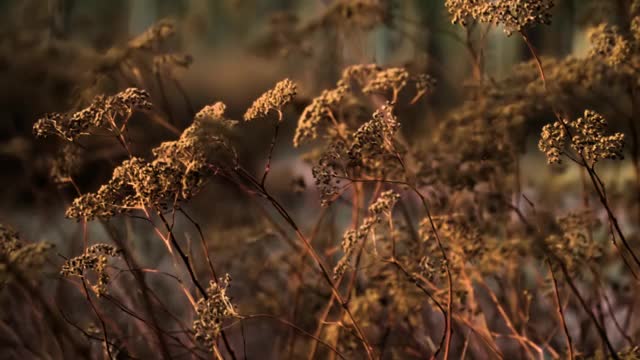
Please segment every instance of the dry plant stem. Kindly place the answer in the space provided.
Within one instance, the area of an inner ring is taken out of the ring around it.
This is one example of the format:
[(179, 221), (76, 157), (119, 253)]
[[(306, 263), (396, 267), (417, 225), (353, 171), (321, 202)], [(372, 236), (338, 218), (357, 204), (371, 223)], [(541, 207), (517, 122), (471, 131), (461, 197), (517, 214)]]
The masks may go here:
[(597, 329), (598, 332), (605, 344), (613, 359), (620, 360), (620, 358), (614, 348), (606, 334), (605, 330), (602, 326), (598, 321), (595, 315), (580, 293), (573, 281), (564, 263), (558, 259), (556, 259), (558, 264), (560, 267), (566, 280), (572, 291), (578, 299), (582, 307), (592, 320)]
[(500, 315), (509, 329), (512, 333), (513, 338), (517, 340), (530, 358), (535, 358), (533, 354), (529, 348), (528, 344), (535, 349), (538, 353), (542, 353), (541, 349), (536, 345), (529, 341), (516, 330), (510, 318), (497, 298), (495, 294), (481, 277), (479, 283), (486, 291), (496, 307), (497, 310)]
[[(182, 347), (186, 349), (191, 349), (178, 338), (167, 331), (155, 325), (147, 323), (149, 322), (143, 318), (134, 311), (130, 309), (125, 305), (120, 302), (112, 296), (107, 294), (104, 298), (124, 313), (152, 328), (167, 337), (174, 341)], [(195, 355), (196, 355), (192, 349), (189, 351)]]
[(197, 230), (200, 238), (202, 248), (206, 258), (212, 277), (214, 281), (218, 282), (218, 277), (209, 253), (209, 250), (201, 227), (184, 209), (180, 208), (179, 210)]
[(567, 343), (569, 354), (569, 359), (573, 360), (575, 357), (572, 340), (569, 330), (567, 326), (561, 301), (558, 286), (557, 280), (553, 271), (550, 261), (548, 259), (546, 260), (551, 275), (553, 284), (557, 310), (564, 332)]
[(332, 292), (339, 302), (342, 307), (348, 315), (353, 324), (360, 339), (367, 353), (368, 359), (374, 359), (373, 349), (371, 347), (358, 323), (334, 283), (329, 272), (320, 257), (312, 246), (309, 241), (300, 230), (296, 223), (280, 203), (270, 195), (268, 191), (249, 174), (242, 170), (241, 174), (254, 185), (261, 195), (270, 202), (287, 223), (294, 231), (299, 239), (303, 242), (304, 246), (312, 257), (314, 261), (319, 268), (322, 276), (330, 287)]
[[(360, 203), (362, 200), (362, 189), (358, 186), (354, 186), (352, 200), (352, 227), (357, 229), (360, 216), (361, 207)], [(327, 321), (329, 314), (335, 300), (335, 296), (332, 295), (326, 305), (319, 318), (315, 332), (316, 337), (320, 336), (324, 325)], [(362, 243), (358, 251), (355, 268), (357, 269), (352, 273), (352, 277), (350, 279), (347, 291), (347, 302), (350, 301), (351, 293), (356, 280), (358, 266), (360, 262), (361, 256), (364, 249), (364, 243)], [(311, 360), (315, 358), (315, 354), (317, 350), (317, 344), (312, 344), (307, 358)], [(345, 275), (346, 274), (342, 274), (335, 283), (337, 288), (340, 286)], [(379, 190), (379, 186), (375, 192), (376, 194)], [(343, 314), (340, 314), (339, 318), (342, 318)], [(305, 256), (306, 252), (302, 254)]]
[[(398, 268), (407, 278), (410, 281), (424, 293), (439, 309), (443, 316), (444, 323), (446, 324), (448, 320), (448, 314), (447, 310), (443, 307), (431, 293), (428, 289), (427, 289), (414, 278), (402, 265), (397, 259), (393, 258), (386, 261)], [(434, 353), (431, 358), (436, 359), (443, 347), (446, 337), (447, 332), (445, 331), (442, 336), (439, 343), (438, 347)]]
[(195, 116), (196, 112), (195, 108), (187, 92), (184, 87), (181, 83), (175, 76), (171, 75), (170, 76), (170, 77), (179, 93), (180, 93), (184, 100), (188, 115), (188, 118), (191, 119)]
[(217, 344), (214, 343), (212, 347), (214, 354), (217, 360), (224, 360), (224, 358), (221, 354), (218, 348)]
[(175, 125), (175, 120), (172, 114), (171, 110), (171, 106), (169, 102), (164, 83), (162, 76), (160, 72), (156, 72), (155, 77), (158, 87), (160, 93), (162, 106), (168, 119), (170, 123)]
[(158, 211), (158, 215), (168, 233), (169, 238), (173, 246), (178, 252), (182, 261), (186, 267), (192, 282), (196, 287), (202, 296), (206, 299), (207, 297), (207, 293), (196, 277), (196, 275), (190, 263), (189, 258), (182, 249), (176, 238), (173, 234), (171, 227), (162, 213), (163, 212)]
[(267, 177), (271, 169), (271, 163), (273, 154), (277, 140), (281, 121), (283, 116), (281, 111), (277, 109), (278, 118), (276, 124), (274, 128), (274, 134), (271, 141), (268, 154), (267, 163), (266, 163), (263, 176), (261, 180), (261, 185), (264, 189)]
[(7, 272), (15, 278), (15, 283), (21, 287), (29, 294), (31, 299), (37, 300), (42, 306), (44, 314), (47, 318), (51, 319), (54, 329), (56, 335), (60, 334), (67, 338), (78, 358), (87, 358), (86, 354), (88, 354), (90, 350), (85, 344), (78, 342), (76, 338), (58, 317), (51, 305), (43, 295), (43, 294), (34, 287), (27, 278), (25, 278), (21, 271), (14, 266), (11, 262), (2, 260), (2, 262), (6, 267)]
[[(346, 291), (346, 303), (350, 302), (357, 279), (360, 264), (366, 243), (364, 240), (360, 245), (357, 253), (353, 271), (352, 271)], [(354, 187), (353, 197), (352, 198), (353, 222), (352, 227), (357, 228), (359, 222), (362, 206), (361, 204), (364, 200), (364, 191), (362, 188), (361, 184), (357, 184)], [(379, 192), (382, 187), (378, 183), (372, 197), (373, 199), (377, 198)], [(320, 328), (326, 320), (327, 312), (318, 325)], [(328, 306), (330, 310), (334, 298), (332, 297)], [(342, 311), (338, 318), (342, 319), (344, 315)], [(337, 328), (338, 335), (342, 328)], [(340, 283), (339, 281), (335, 287), (339, 287)], [(336, 337), (336, 344), (338, 340), (338, 337)]]
[(608, 297), (604, 291), (603, 293), (603, 297), (609, 313), (609, 315), (612, 319), (616, 328), (625, 339), (627, 341), (628, 345), (632, 347), (635, 343), (634, 341), (625, 330), (616, 318), (614, 310), (609, 298)]
[[(613, 308), (609, 299), (606, 293), (606, 288), (601, 293), (602, 297), (604, 300), (607, 307), (607, 311), (619, 333), (623, 336), (630, 346), (634, 346), (634, 341), (624, 330), (618, 321)], [(590, 266), (590, 269), (593, 275), (598, 279), (598, 283), (599, 287), (602, 287), (602, 280), (598, 278), (597, 270)], [(604, 324), (604, 321), (601, 322)]]
[(448, 292), (446, 324), (444, 333), (445, 338), (444, 359), (448, 359), (450, 349), (452, 333), (452, 319), (453, 284), (448, 257), (445, 250), (434, 222), (426, 199), (416, 187), (404, 181), (389, 180), (381, 179), (359, 179), (343, 178), (352, 182), (379, 182), (402, 185), (410, 188), (420, 199), (428, 219), (431, 228), (434, 233), (438, 247), (444, 260), (448, 286)]
[[(56, 305), (61, 316), (66, 323), (70, 325), (74, 328), (79, 331), (88, 339), (102, 343), (104, 342), (104, 339), (90, 334), (87, 331), (77, 324), (71, 321), (65, 314), (63, 309), (56, 302)], [(115, 346), (117, 345), (109, 341), (109, 345), (116, 347)]]
[[(178, 243), (169, 224), (164, 216), (162, 212), (158, 211), (158, 215), (165, 227), (168, 232), (169, 237), (171, 242), (178, 252), (180, 256), (188, 271), (192, 281), (200, 293), (203, 298), (207, 299), (208, 296), (204, 288), (196, 278), (194, 270), (190, 264), (189, 258), (184, 252)], [(221, 336), (228, 352), (231, 357), (235, 360), (236, 358), (235, 352), (231, 346), (224, 331), (221, 331)]]
[[(300, 249), (299, 259), (298, 261), (299, 265), (298, 266), (299, 270), (297, 272), (299, 279), (300, 283), (296, 291), (296, 300), (299, 296), (300, 288), (303, 282), (303, 278), (304, 270), (306, 262), (304, 261), (307, 253), (304, 249)], [(321, 213), (308, 239), (311, 241), (316, 238), (321, 228), (322, 223), (327, 213), (329, 208), (326, 207), (321, 210)], [(295, 334), (291, 333), (290, 350), (290, 354), (289, 358), (292, 358), (296, 339)], [(319, 322), (318, 326), (313, 336), (320, 337), (321, 323), (325, 318), (323, 317)], [(294, 309), (293, 319), (295, 323), (297, 315), (298, 306), (298, 302), (296, 301)], [(315, 349), (317, 348), (317, 343), (313, 342), (311, 345), (312, 349), (309, 353), (315, 353)], [(340, 282), (338, 281), (336, 285), (339, 286)], [(333, 294), (331, 298), (333, 300)]]
[[(156, 293), (150, 290), (150, 293), (157, 304), (160, 305), (162, 310), (167, 314), (182, 328), (184, 332), (188, 332), (189, 327), (176, 315), (170, 311), (166, 305), (162, 301)], [(182, 285), (181, 280), (175, 276), (171, 274), (153, 269), (146, 269), (136, 269), (136, 271), (143, 272), (153, 273), (163, 275), (168, 277), (176, 281), (181, 287)], [(118, 269), (119, 271), (118, 275), (112, 280), (115, 280), (121, 273), (128, 272), (133, 272), (133, 269)]]
[(101, 222), (112, 239), (123, 251), (122, 253), (126, 264), (132, 273), (137, 284), (141, 291), (145, 311), (151, 319), (157, 340), (160, 345), (161, 352), (164, 359), (168, 359), (170, 358), (168, 349), (164, 339), (161, 333), (156, 330), (159, 328), (158, 322), (153, 309), (149, 295), (149, 290), (144, 273), (132, 270), (138, 268), (138, 266), (119, 236), (115, 234), (115, 230), (106, 222)]
[[(577, 162), (586, 169), (594, 187), (595, 187), (600, 201), (607, 213), (609, 220), (613, 225), (619, 237), (627, 251), (630, 253), (633, 258), (636, 265), (640, 267), (640, 260), (637, 256), (626, 239), (614, 214), (610, 207), (605, 193), (604, 187), (593, 166), (589, 166), (582, 153), (579, 153), (582, 162)], [(542, 63), (533, 46), (524, 32), (520, 32), (521, 36), (528, 47), (535, 60), (537, 66), (545, 89), (548, 92), (547, 82)], [(571, 136), (571, 132), (567, 125), (558, 112), (554, 109), (554, 114), (563, 126), (568, 135)]]
[(340, 353), (337, 349), (328, 343), (324, 341), (318, 337), (308, 332), (296, 325), (286, 320), (272, 315), (266, 314), (254, 314), (250, 315), (243, 315), (241, 320), (247, 320), (265, 318), (277, 321), (278, 322), (289, 327), (306, 336), (315, 340), (315, 343), (319, 343), (325, 346), (330, 349), (333, 353), (342, 359), (346, 360), (345, 356)]
[(110, 360), (114, 358), (111, 353), (111, 349), (110, 349), (108, 336), (107, 327), (103, 318), (96, 307), (91, 297), (89, 292), (84, 278), (81, 278), (82, 285), (84, 292), (85, 296), (91, 307), (94, 313), (98, 319), (101, 325), (103, 333), (103, 340), (104, 348), (106, 349), (107, 355)]

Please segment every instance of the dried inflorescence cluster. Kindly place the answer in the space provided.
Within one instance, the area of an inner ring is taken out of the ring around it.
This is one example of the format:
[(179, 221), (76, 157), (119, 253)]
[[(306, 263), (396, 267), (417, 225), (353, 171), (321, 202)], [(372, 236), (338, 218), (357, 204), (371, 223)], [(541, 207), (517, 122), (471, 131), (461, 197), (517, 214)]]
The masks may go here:
[(12, 274), (6, 270), (8, 266), (12, 267), (16, 270), (23, 272), (39, 267), (45, 262), (48, 251), (54, 246), (47, 242), (31, 243), (27, 243), (21, 240), (18, 232), (6, 225), (0, 224), (0, 285), (6, 284), (12, 278)]
[(551, 16), (550, 12), (554, 5), (554, 0), (446, 0), (445, 5), (452, 17), (452, 22), (456, 24), (467, 25), (471, 19), (475, 20), (482, 23), (489, 23), (503, 26), (506, 33), (510, 35), (514, 32), (520, 32), (529, 27), (535, 24), (549, 24), (551, 20)]
[(592, 212), (588, 211), (576, 211), (560, 217), (556, 219), (557, 224), (560, 229), (560, 234), (550, 234), (545, 240), (545, 243), (555, 256), (561, 260), (565, 265), (570, 273), (579, 275), (579, 273), (585, 264), (593, 264), (598, 262), (605, 252), (604, 244), (593, 238), (593, 234), (601, 224)]
[(628, 60), (632, 49), (630, 44), (620, 32), (616, 26), (612, 26), (604, 23), (590, 30), (589, 37), (591, 44), (590, 56), (601, 57), (607, 64), (614, 66), (618, 65)]
[(409, 79), (409, 74), (406, 69), (394, 67), (382, 70), (376, 72), (372, 79), (362, 88), (363, 92), (368, 94), (375, 93), (385, 93), (389, 91), (393, 91), (396, 97), (398, 92), (405, 87)]
[[(121, 250), (111, 245), (105, 244), (98, 244), (88, 247), (83, 254), (68, 260), (64, 263), (60, 272), (62, 276), (78, 276), (89, 283), (98, 297), (107, 294), (107, 288), (110, 278), (106, 271), (107, 265), (109, 258), (115, 258), (121, 256)], [(97, 279), (93, 284), (87, 279), (88, 271), (94, 272)]]
[[(436, 284), (441, 289), (439, 297), (443, 296), (447, 286), (447, 269), (454, 275), (452, 287), (453, 293), (453, 302), (459, 311), (469, 310), (468, 298), (473, 292), (465, 277), (481, 276), (494, 274), (502, 269), (505, 258), (515, 259), (517, 252), (517, 248), (510, 239), (497, 239), (493, 241), (489, 240), (489, 229), (481, 229), (478, 224), (458, 215), (452, 214), (435, 217), (431, 219), (425, 218), (420, 222), (419, 231), (420, 237), (423, 242), (422, 252), (414, 255), (418, 272), (423, 276)], [(432, 226), (432, 221), (437, 231), (437, 236)], [(440, 297), (441, 301), (445, 301), (447, 297)], [(440, 237), (440, 245), (436, 238)]]
[(225, 161), (229, 161), (234, 164), (237, 156), (234, 149), (220, 132), (232, 127), (234, 123), (224, 117), (224, 104), (218, 103), (199, 112), (194, 121), (182, 134), (178, 140), (165, 142), (152, 150), (154, 158), (150, 161), (135, 157), (127, 160), (114, 170), (112, 178), (95, 193), (88, 193), (76, 199), (66, 213), (67, 217), (79, 219), (107, 219), (115, 215), (137, 209), (151, 207), (160, 210), (176, 206), (178, 202), (188, 200), (198, 192), (215, 171), (214, 167)]
[(369, 206), (369, 215), (364, 219), (362, 224), (356, 229), (348, 229), (343, 236), (341, 244), (343, 255), (334, 268), (333, 273), (334, 280), (340, 279), (347, 269), (353, 257), (356, 245), (364, 242), (375, 225), (380, 223), (384, 217), (390, 217), (393, 209), (400, 197), (394, 190), (389, 190), (381, 193), (377, 199)]
[(298, 147), (307, 141), (316, 139), (318, 135), (318, 129), (323, 123), (327, 123), (335, 119), (333, 112), (342, 101), (348, 89), (344, 84), (339, 84), (336, 88), (322, 91), (320, 95), (312, 100), (311, 104), (304, 109), (299, 119), (293, 141), (293, 146)]
[(247, 110), (244, 115), (245, 121), (255, 120), (256, 119), (266, 117), (271, 110), (280, 112), (284, 106), (292, 102), (297, 92), (297, 85), (288, 79), (284, 79), (276, 84), (274, 88), (269, 90), (256, 99), (253, 103)]
[[(51, 113), (38, 120), (33, 127), (34, 134), (39, 137), (44, 137), (55, 135), (67, 141), (75, 141), (78, 137), (88, 134), (91, 129), (106, 129), (116, 134), (120, 133), (122, 127), (135, 111), (147, 110), (151, 107), (150, 96), (146, 91), (135, 88), (129, 88), (112, 96), (97, 96), (88, 107), (73, 113)], [(121, 120), (122, 124), (118, 124), (116, 120)]]
[(321, 202), (323, 206), (328, 205), (334, 197), (340, 193), (339, 188), (341, 181), (340, 177), (347, 177), (347, 174), (343, 158), (345, 157), (346, 147), (344, 142), (340, 141), (336, 141), (329, 144), (325, 150), (320, 156), (316, 165), (312, 169), (312, 174), (315, 180), (315, 183), (320, 193)]
[(564, 123), (557, 121), (552, 124), (548, 124), (543, 127), (540, 141), (538, 145), (540, 150), (546, 154), (549, 163), (561, 163), (560, 155), (566, 154), (566, 146), (568, 141), (573, 150), (587, 161), (591, 165), (603, 159), (623, 159), (624, 134), (620, 133), (616, 133), (612, 135), (605, 135), (608, 126), (606, 121), (603, 116), (591, 110), (586, 110), (583, 116), (574, 121), (569, 121), (563, 120)]
[(328, 205), (340, 192), (341, 178), (347, 179), (351, 176), (367, 175), (373, 178), (386, 178), (400, 170), (400, 165), (397, 161), (397, 151), (394, 137), (399, 128), (399, 124), (393, 112), (393, 107), (386, 103), (373, 114), (373, 119), (361, 125), (354, 133), (349, 135), (347, 141), (339, 139), (331, 142), (320, 156), (318, 162), (311, 170), (320, 193), (323, 205)]
[(364, 123), (353, 133), (351, 143), (348, 151), (349, 161), (352, 166), (367, 166), (373, 170), (375, 162), (379, 161), (380, 156), (392, 153), (394, 150), (394, 137), (401, 126), (393, 112), (393, 107), (387, 103), (375, 111), (371, 120)]
[(193, 328), (195, 332), (195, 338), (209, 349), (212, 349), (222, 330), (223, 321), (230, 318), (240, 317), (226, 292), (230, 286), (231, 279), (228, 274), (218, 282), (211, 281), (204, 297), (199, 300), (196, 305), (197, 318), (193, 323)]
[(357, 96), (355, 84), (364, 94), (379, 94), (386, 95), (391, 93), (391, 102), (395, 102), (399, 93), (410, 82), (415, 83), (417, 94), (414, 100), (432, 90), (435, 82), (432, 78), (425, 74), (410, 75), (405, 68), (389, 68), (385, 69), (375, 64), (360, 64), (350, 66), (344, 69), (340, 78), (333, 89), (324, 90), (320, 95), (312, 100), (311, 104), (305, 108), (299, 119), (293, 142), (296, 148), (303, 143), (317, 138), (320, 126), (329, 127), (335, 127), (328, 134), (345, 136), (343, 129), (334, 129), (339, 125), (335, 114), (347, 99)]
[[(415, 82), (417, 93), (414, 100), (432, 89), (433, 83), (431, 78), (423, 74), (412, 76), (404, 69), (398, 68), (384, 69), (374, 64), (359, 64), (346, 68), (334, 89), (326, 90), (305, 109), (300, 117), (294, 140), (294, 146), (298, 146), (305, 141), (316, 138), (320, 127), (325, 128), (327, 147), (316, 157), (317, 162), (312, 171), (316, 184), (320, 191), (323, 205), (329, 204), (340, 192), (340, 178), (379, 178), (392, 179), (402, 172), (402, 165), (398, 157), (406, 151), (403, 145), (395, 138), (401, 125), (394, 113), (394, 104), (400, 91), (405, 88), (410, 81)], [(369, 120), (362, 122), (365, 118), (362, 111), (351, 114), (351, 118), (347, 120), (343, 106), (347, 108), (361, 103), (362, 94), (373, 94), (391, 95), (391, 99), (377, 109)]]
[(561, 156), (564, 152), (565, 148), (567, 133), (564, 125), (561, 122), (557, 121), (551, 124), (546, 124), (543, 128), (541, 134), (541, 138), (538, 145), (539, 149), (546, 155), (549, 164), (556, 164), (561, 163)]

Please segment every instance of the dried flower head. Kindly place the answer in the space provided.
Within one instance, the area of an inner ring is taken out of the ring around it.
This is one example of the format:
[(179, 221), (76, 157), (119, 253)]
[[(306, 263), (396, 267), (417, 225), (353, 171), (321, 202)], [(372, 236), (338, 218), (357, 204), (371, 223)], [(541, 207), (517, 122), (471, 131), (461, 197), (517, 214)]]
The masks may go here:
[(356, 165), (370, 164), (374, 161), (381, 155), (387, 154), (392, 150), (393, 144), (393, 139), (400, 126), (399, 122), (393, 113), (393, 107), (388, 103), (375, 111), (371, 120), (363, 124), (355, 131), (351, 145), (348, 151), (350, 162)]
[(106, 97), (101, 95), (96, 97), (88, 107), (76, 112), (63, 114), (57, 113), (47, 114), (36, 122), (33, 128), (34, 134), (38, 137), (46, 137), (52, 135), (58, 136), (63, 139), (69, 141), (73, 141), (80, 136), (88, 134), (91, 129), (102, 128), (118, 133), (120, 128), (116, 123), (117, 118), (121, 118), (123, 123), (127, 121), (133, 112), (145, 110), (151, 108), (150, 97), (146, 91), (135, 88), (129, 88), (112, 96)]
[[(107, 292), (107, 288), (110, 278), (106, 271), (108, 258), (115, 258), (120, 256), (121, 251), (113, 246), (106, 244), (96, 244), (86, 249), (83, 254), (68, 260), (63, 264), (60, 274), (66, 277), (73, 276), (77, 276), (82, 278), (88, 282), (97, 296), (104, 296)], [(88, 271), (93, 271), (96, 275), (97, 279), (95, 283), (91, 284), (87, 278)]]
[(550, 12), (554, 5), (553, 0), (445, 0), (445, 6), (452, 16), (452, 22), (455, 24), (467, 25), (471, 19), (484, 23), (489, 23), (503, 26), (505, 33), (510, 35), (514, 32), (519, 32), (535, 24), (549, 24), (551, 20), (551, 16)]
[[(632, 20), (630, 26), (631, 33), (635, 42), (635, 44), (639, 44), (640, 42), (640, 16), (634, 16)], [(638, 2), (639, 4), (638, 6), (640, 7), (640, 2)]]
[(227, 294), (231, 279), (228, 274), (217, 283), (215, 281), (211, 281), (207, 290), (206, 296), (198, 301), (196, 305), (197, 318), (193, 323), (196, 339), (210, 349), (212, 349), (213, 345), (217, 340), (222, 330), (223, 321), (227, 319), (239, 316), (236, 310)]
[(373, 93), (384, 93), (391, 90), (396, 97), (398, 92), (405, 87), (409, 78), (409, 74), (405, 68), (388, 68), (377, 72), (373, 78), (363, 87), (363, 92), (368, 94)]
[(284, 106), (291, 103), (297, 92), (297, 87), (290, 79), (284, 79), (276, 84), (274, 88), (267, 91), (254, 101), (250, 108), (245, 112), (244, 117), (245, 121), (255, 120), (259, 118), (266, 117), (270, 110), (281, 111)]
[(588, 234), (596, 229), (601, 224), (591, 211), (576, 211), (557, 218), (556, 221), (558, 226), (561, 230), (560, 234), (552, 234), (545, 239), (545, 242), (552, 252), (562, 260), (572, 274), (578, 273), (584, 264), (597, 262), (604, 252), (604, 244), (596, 239), (589, 238)]
[(339, 83), (342, 83), (346, 85), (350, 85), (354, 82), (358, 83), (361, 86), (365, 86), (375, 75), (383, 69), (376, 64), (356, 64), (346, 67), (342, 72), (341, 77)]
[(299, 119), (293, 141), (294, 146), (298, 147), (303, 143), (317, 138), (318, 128), (322, 123), (331, 121), (333, 117), (333, 110), (337, 105), (341, 103), (348, 89), (346, 85), (340, 83), (336, 88), (328, 90), (323, 90), (320, 96), (313, 99), (311, 103), (303, 111)]
[(226, 105), (222, 102), (217, 102), (212, 105), (208, 105), (201, 109), (195, 116), (196, 120), (205, 122), (210, 121), (220, 124), (223, 128), (227, 129), (231, 129), (237, 125), (237, 121), (228, 119), (225, 117)]
[(114, 170), (112, 178), (95, 193), (89, 193), (75, 199), (65, 214), (71, 218), (92, 220), (96, 218), (107, 219), (115, 215), (149, 207), (159, 210), (176, 207), (179, 202), (188, 200), (200, 191), (215, 171), (215, 167), (234, 166), (237, 162), (237, 154), (224, 136), (218, 134), (221, 124), (226, 128), (231, 125), (229, 120), (217, 118), (212, 120), (209, 116), (216, 116), (224, 115), (224, 104), (219, 103), (200, 112), (191, 125), (185, 129), (178, 140), (165, 142), (152, 150), (154, 157), (150, 162), (136, 157), (126, 160)]
[(344, 161), (346, 157), (346, 147), (343, 141), (336, 141), (329, 144), (326, 150), (322, 153), (318, 162), (312, 169), (312, 174), (315, 180), (316, 187), (318, 188), (323, 207), (328, 205), (333, 198), (339, 194), (340, 180), (337, 176), (347, 176)]
[(558, 120), (552, 124), (546, 124), (543, 128), (541, 134), (541, 138), (538, 145), (539, 149), (547, 156), (547, 160), (549, 164), (557, 164), (561, 162), (561, 156), (564, 151), (567, 136), (565, 128)]
[(387, 190), (389, 191), (382, 192), (375, 202), (369, 206), (369, 211), (372, 216), (378, 218), (384, 214), (389, 214), (397, 202), (400, 198), (399, 194), (392, 190)]
[(25, 272), (41, 266), (45, 262), (47, 253), (54, 246), (47, 242), (31, 243), (27, 243), (21, 240), (18, 232), (6, 225), (0, 224), (0, 284), (5, 284), (11, 280), (11, 273), (5, 273), (5, 269), (6, 265), (10, 265), (21, 272)]
[(383, 216), (390, 217), (393, 209), (400, 196), (391, 189), (380, 194), (378, 198), (369, 206), (369, 215), (364, 219), (362, 224), (356, 229), (348, 229), (343, 236), (341, 244), (343, 255), (334, 268), (333, 273), (334, 280), (339, 279), (347, 269), (353, 257), (356, 244), (364, 242), (373, 228), (382, 221)]
[[(548, 124), (543, 127), (542, 136), (539, 142), (539, 149), (546, 154), (549, 163), (559, 163), (561, 154), (565, 152), (565, 147), (568, 140), (572, 149), (586, 160), (592, 164), (604, 159), (622, 159), (623, 155), (622, 151), (624, 144), (624, 134), (620, 133), (616, 133), (612, 135), (605, 135), (608, 126), (606, 120), (599, 114), (591, 110), (585, 110), (584, 115), (576, 120), (563, 124), (557, 121), (552, 124)], [(571, 139), (568, 139), (567, 129), (570, 131)]]
[(418, 74), (413, 79), (415, 83), (416, 91), (416, 95), (414, 98), (413, 102), (425, 94), (431, 93), (435, 90), (437, 83), (436, 79), (431, 76), (427, 74)]
[(575, 130), (571, 142), (573, 149), (584, 156), (589, 161), (596, 162), (603, 159), (623, 159), (622, 149), (624, 144), (624, 135), (620, 132), (606, 137), (605, 133), (608, 127), (606, 119), (601, 115), (591, 110), (585, 110), (584, 115), (573, 122), (572, 126)]
[(589, 38), (591, 45), (590, 55), (596, 57), (600, 57), (607, 63), (612, 66), (616, 66), (628, 60), (631, 52), (631, 47), (629, 43), (620, 33), (617, 27), (603, 23), (594, 28), (591, 29), (589, 33)]

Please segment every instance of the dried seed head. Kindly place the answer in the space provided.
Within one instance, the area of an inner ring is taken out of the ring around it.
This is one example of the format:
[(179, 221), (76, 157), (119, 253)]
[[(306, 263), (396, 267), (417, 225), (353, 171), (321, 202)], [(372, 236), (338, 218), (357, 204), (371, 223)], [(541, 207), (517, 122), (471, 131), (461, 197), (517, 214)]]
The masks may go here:
[(436, 87), (437, 83), (436, 79), (431, 76), (427, 74), (417, 74), (414, 79), (417, 94), (421, 95), (427, 93), (432, 93)]
[(380, 217), (381, 215), (390, 213), (396, 203), (400, 198), (400, 196), (392, 190), (387, 190), (389, 191), (382, 192), (375, 202), (369, 206), (369, 210), (370, 214), (375, 217)]
[(206, 110), (201, 111), (192, 124), (183, 132), (178, 140), (165, 142), (152, 150), (154, 157), (150, 162), (136, 157), (126, 160), (114, 170), (112, 178), (95, 193), (89, 193), (75, 199), (66, 213), (66, 217), (91, 220), (96, 218), (107, 219), (115, 215), (149, 207), (161, 210), (177, 206), (179, 202), (188, 200), (198, 193), (214, 173), (213, 166), (230, 162), (233, 167), (237, 162), (237, 156), (234, 149), (223, 136), (217, 135), (221, 119), (217, 121), (209, 121), (205, 118), (206, 114), (217, 116), (223, 114), (224, 104), (219, 103)]
[(503, 26), (506, 34), (510, 35), (514, 32), (519, 32), (535, 24), (549, 24), (551, 20), (551, 16), (550, 12), (554, 5), (554, 0), (445, 0), (445, 6), (452, 17), (452, 22), (455, 24), (467, 25), (471, 19), (475, 20), (482, 23), (489, 23)]
[[(574, 121), (566, 122), (564, 126), (558, 121), (544, 126), (539, 143), (539, 149), (546, 154), (549, 163), (559, 163), (561, 154), (565, 151), (565, 147), (568, 141), (572, 149), (586, 160), (592, 164), (605, 159), (610, 159), (614, 160), (623, 158), (624, 134), (620, 133), (616, 133), (612, 135), (605, 135), (608, 126), (606, 120), (599, 114), (591, 110), (585, 110), (584, 115)], [(568, 135), (565, 128), (570, 130), (572, 137), (568, 139)]]
[(0, 224), (0, 287), (12, 281), (14, 274), (7, 269), (7, 265), (11, 266), (14, 270), (20, 271), (23, 275), (28, 275), (35, 270), (39, 270), (45, 262), (49, 250), (54, 246), (47, 242), (31, 243), (27, 243), (21, 240), (19, 234), (12, 228), (6, 225)]
[(409, 78), (409, 74), (405, 68), (387, 68), (376, 73), (373, 77), (363, 88), (363, 92), (367, 94), (376, 93), (384, 93), (392, 89), (396, 93), (405, 87)]
[(604, 252), (604, 244), (596, 239), (590, 240), (587, 234), (597, 229), (600, 223), (591, 211), (578, 211), (556, 218), (557, 225), (562, 231), (558, 234), (552, 234), (545, 239), (545, 243), (555, 255), (562, 259), (571, 274), (575, 274), (579, 272), (582, 266), (589, 263), (597, 262)]
[(231, 279), (228, 274), (218, 283), (211, 281), (207, 290), (207, 296), (199, 300), (196, 305), (197, 318), (193, 323), (196, 339), (207, 347), (211, 349), (221, 333), (224, 320), (239, 316), (236, 310), (227, 294)]
[(89, 282), (86, 278), (88, 271), (93, 271), (96, 275), (97, 281), (90, 285), (98, 297), (107, 294), (107, 288), (110, 278), (106, 271), (108, 257), (113, 258), (120, 256), (121, 251), (113, 246), (106, 244), (96, 244), (86, 249), (83, 254), (68, 260), (63, 264), (60, 274), (65, 277), (78, 276)]
[(225, 117), (226, 105), (222, 102), (217, 102), (212, 105), (208, 105), (201, 109), (195, 116), (195, 120), (203, 122), (210, 122), (221, 125), (223, 129), (229, 130), (237, 125), (237, 121), (228, 119)]
[(274, 88), (266, 92), (256, 99), (249, 109), (245, 112), (244, 117), (245, 121), (255, 120), (256, 119), (266, 117), (270, 110), (281, 111), (284, 106), (291, 103), (297, 92), (297, 87), (290, 79), (284, 79), (276, 84)]
[(130, 117), (133, 112), (146, 110), (151, 108), (150, 97), (146, 91), (134, 88), (129, 88), (108, 98), (102, 95), (95, 97), (89, 106), (77, 112), (62, 114), (58, 113), (48, 114), (36, 122), (33, 128), (34, 134), (38, 137), (46, 137), (52, 135), (57, 136), (67, 141), (73, 141), (79, 137), (88, 134), (91, 129), (100, 128), (106, 129), (117, 133), (119, 126), (115, 124), (117, 119), (120, 118), (125, 121)]
[(331, 121), (333, 115), (332, 111), (337, 105), (341, 103), (348, 90), (346, 85), (340, 83), (337, 87), (333, 89), (323, 91), (320, 96), (313, 99), (311, 103), (303, 111), (299, 119), (293, 141), (294, 147), (298, 147), (303, 143), (317, 138), (318, 128), (322, 123)]
[(563, 153), (566, 142), (566, 137), (567, 135), (564, 127), (558, 120), (552, 124), (547, 124), (543, 127), (540, 139), (538, 145), (539, 149), (547, 156), (547, 160), (549, 164), (557, 164), (561, 163), (561, 154)]
[(619, 32), (618, 28), (616, 26), (612, 26), (603, 23), (589, 31), (589, 38), (591, 45), (590, 56), (602, 58), (605, 62), (612, 66), (618, 65), (628, 60), (631, 52), (631, 47), (629, 43)]
[(576, 129), (571, 140), (572, 148), (577, 152), (583, 155), (585, 159), (594, 163), (604, 159), (623, 159), (622, 151), (624, 143), (624, 134), (618, 133), (608, 136), (604, 135), (608, 126), (606, 121), (603, 116), (591, 110), (585, 110), (584, 115), (572, 123), (572, 128)]
[(393, 139), (400, 126), (399, 122), (393, 113), (393, 107), (387, 103), (373, 113), (373, 119), (363, 124), (354, 132), (352, 142), (348, 151), (349, 159), (352, 164), (357, 165), (373, 160), (381, 155), (387, 154), (392, 146)]

